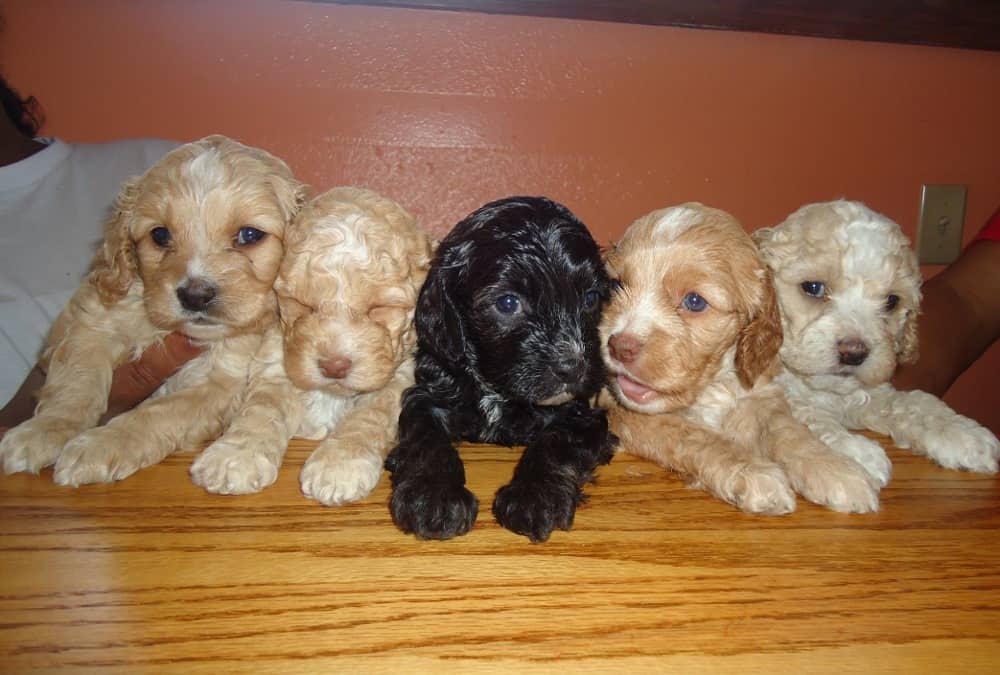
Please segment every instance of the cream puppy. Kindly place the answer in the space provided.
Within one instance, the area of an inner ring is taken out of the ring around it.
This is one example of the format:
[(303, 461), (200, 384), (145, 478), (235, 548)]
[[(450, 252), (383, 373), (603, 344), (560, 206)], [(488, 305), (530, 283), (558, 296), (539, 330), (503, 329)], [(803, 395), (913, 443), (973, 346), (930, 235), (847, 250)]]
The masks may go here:
[(191, 469), (193, 481), (211, 492), (237, 494), (257, 491), (274, 482), (290, 437), (294, 435), (321, 441), (302, 469), (301, 486), (305, 495), (329, 506), (364, 498), (378, 483), (385, 457), (394, 442), (402, 390), (413, 383), (413, 309), (432, 256), (431, 242), (401, 206), (371, 191), (341, 186), (311, 200), (286, 232), (286, 252), (276, 284), (283, 327), (270, 330), (256, 356), (247, 394), (226, 433), (197, 458)]
[(896, 445), (926, 456), (946, 467), (989, 473), (997, 472), (1000, 445), (992, 433), (969, 418), (957, 414), (936, 397), (921, 391), (897, 392), (889, 382), (897, 364), (917, 359), (917, 321), (921, 278), (915, 253), (897, 224), (859, 202), (840, 200), (803, 206), (777, 226), (754, 233), (765, 261), (773, 273), (781, 311), (784, 340), (780, 354), (786, 370), (778, 379), (787, 394), (794, 414), (834, 450), (860, 463), (883, 486), (891, 476), (891, 463), (880, 444), (849, 431), (853, 429), (870, 429), (891, 436)]
[[(123, 184), (89, 275), (54, 324), (41, 360), (48, 373), (34, 417), (7, 433), (0, 444), (4, 472), (35, 471), (55, 463), (54, 481), (68, 485), (118, 480), (159, 461), (176, 449), (195, 447), (221, 432), (221, 423), (244, 386), (249, 365), (266, 329), (277, 322), (277, 301), (272, 289), (282, 255), (284, 230), (304, 200), (304, 187), (294, 179), (285, 163), (262, 150), (248, 147), (221, 136), (213, 136), (172, 150), (144, 174)], [(152, 398), (102, 427), (94, 427), (106, 408), (112, 371), (173, 331), (182, 331), (205, 350), (165, 382)]]
[(792, 416), (779, 386), (772, 380), (780, 370), (781, 329), (771, 280), (750, 238), (731, 215), (693, 202), (652, 212), (633, 223), (607, 258), (608, 271), (619, 286), (601, 320), (602, 352), (611, 377), (609, 387), (615, 402), (608, 411), (612, 429), (620, 437), (622, 450), (651, 459), (692, 479), (693, 483), (748, 512), (787, 514), (795, 508), (795, 490), (811, 501), (842, 511), (866, 512), (878, 509), (877, 487), (859, 465), (829, 450)]

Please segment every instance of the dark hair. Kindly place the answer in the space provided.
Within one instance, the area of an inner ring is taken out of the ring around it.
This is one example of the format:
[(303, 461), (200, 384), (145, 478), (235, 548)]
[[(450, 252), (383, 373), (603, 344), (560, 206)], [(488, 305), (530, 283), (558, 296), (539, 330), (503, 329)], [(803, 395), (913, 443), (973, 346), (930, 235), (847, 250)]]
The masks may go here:
[(27, 137), (34, 138), (44, 123), (44, 115), (40, 105), (36, 98), (32, 96), (22, 99), (19, 93), (11, 87), (3, 76), (0, 76), (0, 100), (6, 115), (20, 132)]

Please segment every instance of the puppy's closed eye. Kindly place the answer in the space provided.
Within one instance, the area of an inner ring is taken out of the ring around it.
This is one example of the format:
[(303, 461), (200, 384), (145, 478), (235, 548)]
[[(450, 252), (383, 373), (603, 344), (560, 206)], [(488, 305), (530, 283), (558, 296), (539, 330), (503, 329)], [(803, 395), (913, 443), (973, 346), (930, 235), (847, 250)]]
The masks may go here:
[(285, 295), (280, 295), (278, 299), (281, 323), (287, 326), (291, 326), (302, 317), (312, 313), (316, 310), (293, 297)]
[(379, 306), (372, 306), (368, 311), (368, 318), (373, 322), (383, 327), (392, 332), (399, 331), (408, 319), (408, 308), (396, 306), (384, 305)]

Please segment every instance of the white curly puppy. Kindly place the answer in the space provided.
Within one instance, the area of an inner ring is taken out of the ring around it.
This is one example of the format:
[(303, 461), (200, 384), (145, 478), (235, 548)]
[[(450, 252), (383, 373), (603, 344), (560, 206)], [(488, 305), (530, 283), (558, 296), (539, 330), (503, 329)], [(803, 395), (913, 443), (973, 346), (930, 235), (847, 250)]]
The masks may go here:
[[(34, 416), (6, 434), (0, 444), (4, 472), (35, 471), (55, 463), (54, 480), (63, 485), (116, 481), (159, 461), (177, 449), (195, 447), (222, 432), (222, 422), (244, 387), (251, 360), (267, 327), (278, 322), (278, 305), (272, 288), (282, 256), (284, 230), (305, 199), (305, 187), (295, 179), (285, 163), (262, 150), (245, 146), (222, 136), (212, 136), (171, 151), (143, 175), (123, 184), (89, 275), (54, 324), (41, 360), (49, 369)], [(182, 332), (205, 350), (166, 381), (152, 398), (102, 427), (95, 427), (106, 408), (113, 368), (138, 355), (172, 331)]]
[(201, 454), (191, 467), (193, 481), (211, 492), (231, 494), (257, 492), (274, 481), (291, 436), (322, 440), (302, 469), (301, 484), (304, 495), (329, 506), (362, 499), (375, 487), (382, 473), (384, 460), (394, 441), (402, 391), (413, 383), (413, 309), (432, 256), (431, 242), (406, 211), (391, 200), (364, 189), (341, 186), (310, 200), (286, 231), (286, 252), (275, 287), (279, 300), (283, 330), (271, 329), (257, 355), (243, 403), (225, 434)]
[(969, 418), (957, 414), (935, 396), (919, 391), (896, 391), (889, 381), (897, 365), (917, 358), (917, 327), (921, 278), (915, 253), (897, 224), (859, 202), (840, 200), (803, 206), (776, 227), (758, 230), (754, 235), (764, 259), (772, 271), (781, 311), (784, 339), (780, 355), (786, 370), (779, 378), (795, 414), (830, 447), (862, 464), (883, 486), (891, 476), (891, 462), (879, 444), (848, 430), (868, 429), (891, 436), (896, 445), (929, 457), (945, 467), (988, 473), (997, 472), (1000, 445), (992, 433)]

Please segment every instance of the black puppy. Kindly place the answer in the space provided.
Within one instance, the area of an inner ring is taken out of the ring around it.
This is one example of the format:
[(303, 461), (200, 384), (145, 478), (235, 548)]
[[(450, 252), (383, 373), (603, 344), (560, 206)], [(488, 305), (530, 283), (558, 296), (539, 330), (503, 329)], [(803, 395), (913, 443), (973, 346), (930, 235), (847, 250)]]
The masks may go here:
[(618, 439), (609, 432), (605, 413), (587, 403), (606, 381), (599, 346), (598, 327), (602, 305), (609, 299), (610, 284), (596, 244), (583, 224), (564, 206), (540, 197), (514, 197), (488, 203), (457, 224), (440, 244), (417, 303), (415, 319), (418, 341), (415, 384), (404, 393), (399, 421), (399, 440), (385, 464), (392, 473), (391, 514), (398, 527), (421, 538), (446, 539), (468, 532), (477, 516), (478, 500), (465, 486), (464, 466), (452, 442), (462, 440), (526, 446), (511, 482), (497, 492), (492, 508), (498, 523), (537, 542), (546, 540), (554, 528), (570, 529), (577, 505), (584, 500), (582, 489), (598, 465), (609, 462)]

